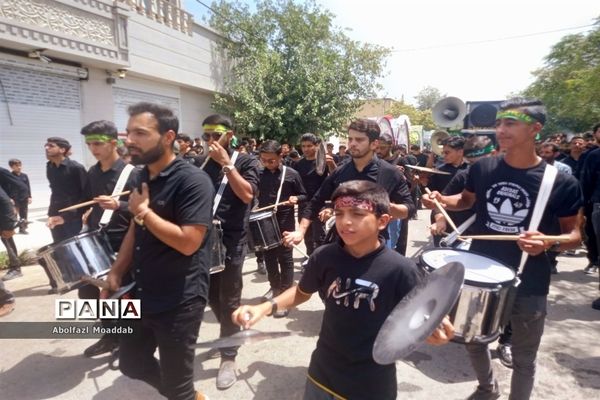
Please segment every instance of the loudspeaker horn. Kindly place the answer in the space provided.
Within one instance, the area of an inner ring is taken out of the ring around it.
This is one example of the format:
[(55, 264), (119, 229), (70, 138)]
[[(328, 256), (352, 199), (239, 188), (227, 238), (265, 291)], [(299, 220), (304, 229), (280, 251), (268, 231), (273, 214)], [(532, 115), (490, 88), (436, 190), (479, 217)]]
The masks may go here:
[(435, 104), (432, 110), (432, 117), (437, 126), (450, 128), (458, 126), (463, 124), (463, 120), (466, 115), (466, 106), (463, 101), (456, 97), (446, 97)]
[(447, 132), (442, 130), (438, 130), (433, 133), (430, 139), (431, 147), (432, 152), (437, 155), (441, 156), (443, 152), (443, 148), (442, 141), (450, 137), (450, 134)]

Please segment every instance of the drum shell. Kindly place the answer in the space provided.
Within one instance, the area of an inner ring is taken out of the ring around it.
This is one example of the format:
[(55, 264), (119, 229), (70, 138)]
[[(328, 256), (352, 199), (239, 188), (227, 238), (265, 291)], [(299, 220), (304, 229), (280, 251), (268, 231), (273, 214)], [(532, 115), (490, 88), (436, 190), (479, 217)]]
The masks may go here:
[(282, 244), (282, 238), (278, 222), (276, 217), (276, 213), (272, 211), (264, 211), (266, 212), (251, 213), (249, 219), (249, 227), (251, 239), (249, 242), (251, 245), (253, 251), (263, 251), (275, 248)]
[(218, 273), (225, 269), (225, 259), (226, 255), (225, 248), (223, 244), (223, 232), (220, 220), (213, 220), (213, 226), (210, 232), (210, 241), (209, 245), (210, 251), (210, 263), (209, 268), (210, 274)]
[(63, 293), (81, 287), (87, 283), (80, 281), (83, 276), (97, 278), (106, 275), (115, 259), (114, 253), (105, 232), (99, 230), (83, 233), (55, 244), (51, 244), (38, 249), (37, 256), (44, 261), (49, 273), (56, 282), (58, 292)]
[[(498, 338), (500, 331), (502, 318), (508, 303), (508, 297), (516, 279), (509, 280), (497, 283), (481, 282), (466, 278), (458, 298), (449, 315), (455, 330), (453, 341), (461, 343), (490, 343)], [(435, 269), (426, 263), (423, 256), (430, 251), (440, 250), (433, 249), (423, 252), (419, 259), (419, 266), (427, 273)], [(452, 250), (480, 256), (492, 260), (497, 263), (503, 263), (485, 256), (469, 251), (452, 249)], [(467, 270), (469, 265), (464, 265)]]

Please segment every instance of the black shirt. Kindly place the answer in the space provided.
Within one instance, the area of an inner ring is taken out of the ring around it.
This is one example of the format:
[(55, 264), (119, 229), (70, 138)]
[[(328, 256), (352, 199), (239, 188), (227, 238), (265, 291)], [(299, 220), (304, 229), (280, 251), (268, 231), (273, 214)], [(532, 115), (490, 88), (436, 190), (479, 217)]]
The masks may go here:
[(86, 201), (84, 189), (87, 179), (87, 173), (83, 165), (66, 157), (57, 167), (51, 160), (47, 164), (47, 178), (49, 182), (51, 191), (50, 203), (48, 211), (48, 216), (62, 216), (65, 221), (75, 220), (81, 218), (82, 209), (59, 213), (57, 210)]
[(583, 190), (586, 205), (589, 205), (600, 202), (600, 148), (599, 148), (592, 151), (588, 154), (580, 172), (580, 179)]
[[(245, 204), (233, 191), (229, 182), (225, 188), (217, 210), (216, 219), (221, 220), (221, 225), (224, 230), (237, 231), (243, 231), (247, 225), (249, 210), (252, 204)], [(259, 164), (256, 158), (247, 154), (239, 153), (237, 158), (234, 164), (239, 173), (252, 187), (253, 193), (257, 193), (259, 180), (258, 173)], [(210, 158), (204, 169), (213, 183), (215, 192), (217, 191), (223, 178), (222, 166)], [(206, 155), (200, 158), (202, 164), (207, 156)]]
[(303, 185), (306, 190), (306, 194), (308, 199), (312, 198), (317, 191), (321, 186), (325, 180), (328, 175), (328, 170), (326, 167), (324, 174), (322, 175), (317, 174), (316, 169), (316, 160), (309, 160), (305, 158), (301, 158), (298, 162), (294, 164), (293, 168), (298, 172), (302, 180)]
[(0, 167), (0, 186), (9, 197), (16, 200), (20, 200), (27, 199), (30, 195), (30, 191), (23, 181), (7, 169)]
[(455, 174), (460, 170), (466, 169), (469, 164), (464, 162), (457, 167), (456, 167), (451, 164), (444, 164), (439, 167), (438, 170), (449, 173), (451, 175), (433, 174), (429, 177), (428, 187), (431, 191), (435, 191), (442, 192), (447, 185)]
[[(396, 398), (397, 389), (395, 364), (387, 365), (378, 365), (372, 358), (373, 345), (380, 328), (387, 317), (402, 298), (419, 283), (419, 274), (415, 263), (381, 244), (379, 248), (364, 257), (356, 258), (349, 254), (340, 241), (317, 248), (310, 258), (298, 285), (300, 292), (313, 293), (318, 291), (324, 295), (325, 309), (318, 341), (308, 368), (308, 373), (311, 378), (340, 396), (349, 399), (374, 399), (383, 400)], [(353, 291), (360, 288), (360, 292)]]
[(317, 218), (319, 212), (324, 205), (325, 201), (330, 200), (335, 189), (342, 183), (353, 180), (365, 180), (377, 183), (383, 187), (389, 194), (391, 203), (400, 204), (407, 206), (409, 217), (415, 213), (416, 209), (405, 179), (397, 168), (374, 156), (372, 160), (366, 165), (362, 171), (358, 171), (353, 161), (344, 164), (335, 169), (326, 179), (323, 183), (321, 187), (313, 197), (306, 208), (302, 213), (302, 217), (313, 220)]
[(15, 210), (10, 198), (3, 188), (0, 186), (0, 231), (9, 231), (14, 230), (17, 222), (17, 218), (15, 212)]
[[(543, 161), (533, 167), (525, 169), (517, 169), (508, 165), (502, 156), (482, 158), (470, 167), (465, 189), (476, 194), (475, 210), (478, 216), (472, 230), (478, 234), (519, 234), (523, 231), (528, 230), (532, 212), (540, 187), (546, 163)], [(582, 190), (577, 180), (573, 176), (558, 172), (549, 199), (538, 229), (542, 233), (552, 235), (561, 233), (557, 229), (556, 218), (575, 216), (583, 203)], [(550, 281), (550, 263), (545, 253), (535, 256), (529, 256), (521, 275), (521, 283), (519, 287), (519, 293), (527, 295), (547, 295)], [(470, 250), (495, 258), (516, 270), (519, 265), (522, 253), (515, 241), (491, 241), (475, 240), (471, 245)]]
[(201, 158), (202, 157), (198, 156), (190, 155), (189, 152), (188, 153), (181, 155), (181, 157), (182, 159), (190, 164), (197, 166), (195, 167), (199, 167), (202, 165)]
[[(259, 171), (258, 204), (258, 208), (274, 204), (277, 202), (277, 194), (280, 185), (282, 172), (283, 168), (281, 167), (272, 172), (266, 168), (261, 167)], [(287, 166), (280, 197), (279, 202), (287, 201), (290, 196), (297, 196), (300, 203), (306, 200), (306, 191), (302, 183), (300, 176), (297, 171)], [(279, 226), (282, 231), (292, 231), (295, 229), (294, 212), (294, 205), (279, 206), (276, 214)]]
[(420, 153), (416, 155), (413, 156), (415, 157), (417, 161), (417, 165), (423, 167), (427, 167), (428, 157), (426, 154)]
[[(88, 172), (88, 179), (85, 190), (86, 194), (86, 198), (90, 199), (102, 195), (111, 195), (122, 172), (126, 165), (122, 159), (118, 159), (108, 170), (103, 171), (99, 162), (90, 168)], [(118, 251), (121, 243), (129, 227), (132, 216), (128, 209), (128, 201), (129, 195), (119, 197), (119, 208), (113, 212), (111, 219), (105, 228), (105, 230), (108, 235), (112, 246), (115, 251)], [(95, 230), (100, 228), (100, 221), (104, 212), (105, 211), (97, 204), (93, 206), (92, 211), (88, 218), (87, 223), (90, 229)], [(131, 172), (123, 190), (124, 191), (132, 189), (132, 182), (139, 170), (135, 169)]]
[(26, 186), (27, 190), (25, 195), (21, 190), (17, 191), (18, 192), (14, 194), (10, 194), (13, 199), (17, 202), (21, 202), (26, 201), (30, 198), (32, 197), (31, 192), (30, 182), (28, 177), (27, 174), (21, 172), (21, 173), (17, 175), (17, 174), (11, 171), (11, 174), (21, 181), (25, 186)]
[[(136, 297), (142, 300), (143, 313), (152, 314), (170, 310), (198, 296), (207, 301), (209, 278), (209, 250), (205, 240), (195, 253), (188, 257), (164, 243), (145, 228), (136, 224), (133, 263), (133, 271), (137, 286)], [(140, 189), (142, 181), (148, 183), (150, 196), (150, 208), (162, 218), (179, 226), (188, 225), (202, 225), (208, 227), (206, 238), (210, 235), (212, 224), (212, 206), (215, 193), (209, 177), (201, 170), (187, 163), (180, 158), (176, 159), (154, 178), (150, 181), (147, 166), (139, 173), (133, 183)]]
[[(444, 195), (453, 195), (462, 193), (466, 185), (468, 174), (469, 169), (468, 167), (465, 169), (459, 170), (452, 178), (443, 190), (442, 193)], [(446, 210), (448, 214), (457, 227), (459, 226), (469, 218), (472, 216), (475, 211), (473, 208), (469, 210), (465, 210), (457, 211)], [(433, 214), (438, 214), (439, 210), (435, 209)], [(465, 232), (471, 232), (470, 229)]]

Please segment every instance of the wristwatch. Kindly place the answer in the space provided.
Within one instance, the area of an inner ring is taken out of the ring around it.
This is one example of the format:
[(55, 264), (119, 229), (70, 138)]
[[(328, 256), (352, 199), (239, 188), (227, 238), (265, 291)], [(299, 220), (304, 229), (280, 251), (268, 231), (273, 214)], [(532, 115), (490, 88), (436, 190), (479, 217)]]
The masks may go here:
[(222, 167), (222, 170), (224, 174), (227, 174), (231, 172), (236, 169), (234, 165), (226, 165)]
[(271, 311), (269, 315), (270, 316), (274, 315), (277, 311), (278, 309), (277, 302), (272, 298), (268, 300), (271, 304)]

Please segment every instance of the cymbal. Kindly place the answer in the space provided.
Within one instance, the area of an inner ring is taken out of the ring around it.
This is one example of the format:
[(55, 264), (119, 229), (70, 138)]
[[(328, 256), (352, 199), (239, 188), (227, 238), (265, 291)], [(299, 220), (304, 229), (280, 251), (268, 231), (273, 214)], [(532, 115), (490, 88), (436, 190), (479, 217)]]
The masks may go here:
[(383, 365), (390, 364), (407, 356), (437, 328), (456, 302), (464, 279), (465, 270), (463, 264), (456, 262), (451, 262), (425, 276), (420, 284), (405, 296), (391, 312), (380, 329), (374, 344), (372, 355), (376, 362)]
[(290, 331), (263, 332), (253, 329), (247, 329), (236, 333), (230, 336), (217, 339), (212, 341), (196, 343), (192, 347), (199, 348), (222, 348), (240, 346), (245, 344), (249, 344), (267, 340), (285, 337), (292, 335), (294, 333)]
[(407, 163), (406, 167), (418, 170), (424, 172), (426, 172), (436, 174), (447, 175), (451, 175), (449, 172), (441, 171), (437, 169), (433, 168), (424, 167), (413, 165), (408, 165)]

